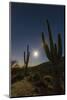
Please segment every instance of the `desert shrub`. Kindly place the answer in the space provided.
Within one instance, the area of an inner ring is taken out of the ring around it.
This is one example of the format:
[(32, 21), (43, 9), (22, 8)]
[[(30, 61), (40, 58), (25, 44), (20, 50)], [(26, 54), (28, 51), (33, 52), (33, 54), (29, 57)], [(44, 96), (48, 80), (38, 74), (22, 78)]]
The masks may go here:
[(53, 89), (54, 83), (54, 78), (50, 75), (45, 75), (43, 78), (45, 86), (46, 85), (48, 86), (46, 87)]
[(33, 78), (34, 79), (33, 84), (35, 87), (35, 92), (39, 94), (40, 95), (47, 95), (48, 91), (48, 87), (47, 86), (44, 82), (43, 77), (40, 76), (40, 74), (36, 73)]
[(53, 78), (51, 75), (45, 75), (43, 78), (44, 80), (48, 82), (52, 82)]
[(39, 73), (35, 73), (32, 77), (32, 80), (35, 81), (39, 81), (40, 79), (40, 74)]
[(26, 79), (28, 81), (32, 82), (32, 76), (30, 75), (27, 76), (23, 78)]
[(31, 71), (27, 77), (27, 80), (32, 82), (36, 82), (40, 80), (40, 75), (41, 74), (37, 73), (32, 74)]

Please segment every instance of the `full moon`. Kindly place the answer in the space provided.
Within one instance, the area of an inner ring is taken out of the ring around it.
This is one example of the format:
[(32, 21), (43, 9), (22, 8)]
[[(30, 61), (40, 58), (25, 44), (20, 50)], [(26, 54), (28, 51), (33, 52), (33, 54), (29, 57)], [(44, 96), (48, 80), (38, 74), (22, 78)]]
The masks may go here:
[(39, 55), (38, 51), (34, 51), (33, 54), (34, 57), (38, 57)]

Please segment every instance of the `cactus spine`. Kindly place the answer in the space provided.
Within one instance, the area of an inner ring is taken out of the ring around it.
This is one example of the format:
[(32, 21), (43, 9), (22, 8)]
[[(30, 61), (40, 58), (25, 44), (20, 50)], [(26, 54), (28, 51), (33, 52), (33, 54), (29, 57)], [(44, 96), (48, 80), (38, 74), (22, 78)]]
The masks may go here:
[(48, 32), (49, 36), (49, 40), (50, 50), (49, 47), (45, 40), (44, 33), (43, 31), (42, 33), (42, 37), (43, 47), (45, 51), (46, 55), (50, 61), (54, 62), (52, 63), (56, 63), (61, 59), (62, 53), (62, 41), (60, 33), (58, 33), (58, 47), (56, 43), (54, 45), (52, 34), (51, 28), (48, 20), (45, 22), (47, 22)]
[(25, 72), (25, 76), (27, 74), (27, 70), (29, 61), (30, 54), (29, 49), (29, 45), (27, 45), (27, 56), (24, 50), (24, 60)]

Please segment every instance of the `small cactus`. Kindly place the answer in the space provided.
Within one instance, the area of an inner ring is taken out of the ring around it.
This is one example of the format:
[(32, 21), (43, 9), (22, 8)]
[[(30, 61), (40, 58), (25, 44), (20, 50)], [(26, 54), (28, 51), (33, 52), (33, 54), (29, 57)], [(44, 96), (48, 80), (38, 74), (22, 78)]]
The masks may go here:
[(25, 72), (25, 76), (27, 74), (27, 70), (29, 61), (30, 54), (29, 49), (29, 45), (27, 45), (27, 57), (25, 51), (24, 52), (24, 60)]
[(43, 47), (45, 51), (46, 55), (50, 61), (54, 62), (52, 63), (56, 63), (61, 59), (62, 53), (62, 41), (60, 33), (58, 33), (58, 47), (56, 43), (54, 44), (53, 40), (52, 33), (48, 19), (46, 22), (47, 22), (48, 29), (49, 39), (50, 49), (49, 47), (45, 40), (44, 33), (43, 31), (42, 33), (42, 37)]

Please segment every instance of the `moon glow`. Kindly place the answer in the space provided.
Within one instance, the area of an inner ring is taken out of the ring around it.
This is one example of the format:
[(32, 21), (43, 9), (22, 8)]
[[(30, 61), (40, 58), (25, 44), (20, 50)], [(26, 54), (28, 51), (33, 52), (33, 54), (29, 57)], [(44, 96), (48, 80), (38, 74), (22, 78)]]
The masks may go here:
[(34, 51), (33, 54), (34, 57), (38, 57), (39, 56), (39, 52), (38, 51)]

